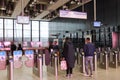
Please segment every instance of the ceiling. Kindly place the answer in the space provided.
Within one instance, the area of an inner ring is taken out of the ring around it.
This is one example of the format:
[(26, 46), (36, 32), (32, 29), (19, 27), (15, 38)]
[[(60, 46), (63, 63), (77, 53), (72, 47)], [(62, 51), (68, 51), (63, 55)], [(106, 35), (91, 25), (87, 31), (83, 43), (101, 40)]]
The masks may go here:
[(49, 21), (54, 19), (58, 17), (59, 17), (59, 10), (63, 9), (64, 10), (72, 10), (85, 4), (90, 2), (91, 1), (93, 0), (0, 0), (0, 17), (15, 18), (19, 15), (30, 16), (31, 19), (34, 20), (45, 20)]

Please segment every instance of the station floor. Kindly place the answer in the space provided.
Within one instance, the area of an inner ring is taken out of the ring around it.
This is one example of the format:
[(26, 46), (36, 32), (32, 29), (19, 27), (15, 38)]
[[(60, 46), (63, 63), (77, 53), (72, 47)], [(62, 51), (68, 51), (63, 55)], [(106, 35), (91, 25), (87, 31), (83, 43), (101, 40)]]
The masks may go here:
[[(115, 69), (111, 68), (110, 68), (107, 70), (97, 68), (99, 69), (95, 72), (94, 73), (93, 77), (87, 77), (83, 76), (83, 74), (79, 72), (78, 66), (77, 65), (74, 69), (72, 78), (66, 78), (65, 75), (65, 71), (63, 71), (59, 70), (58, 75), (59, 73), (58, 78), (55, 77), (54, 72), (51, 71), (55, 71), (49, 68), (45, 69), (47, 67), (44, 67), (43, 76), (43, 80), (120, 80), (120, 68)], [(32, 68), (28, 68), (24, 66), (22, 68), (18, 69), (14, 69), (14, 80), (40, 80), (37, 76), (33, 74)], [(7, 74), (7, 70), (2, 70), (4, 71), (0, 71), (0, 80), (8, 80)]]
[[(61, 71), (59, 67), (58, 73), (58, 77), (56, 79), (54, 72), (54, 68), (49, 66), (50, 67), (44, 66), (43, 67), (43, 79), (41, 80), (120, 80), (120, 67), (116, 68), (118, 69), (112, 68), (107, 69), (109, 70), (103, 70), (105, 69), (98, 68), (96, 72), (95, 70), (93, 77), (86, 77), (81, 73), (80, 73), (79, 69), (79, 65), (76, 65), (73, 71), (73, 75), (72, 78), (69, 78), (65, 77), (65, 71)], [(14, 80), (40, 80), (37, 76), (33, 74), (33, 68), (28, 68), (24, 65), (23, 64), (22, 68), (16, 69), (14, 69)], [(8, 80), (7, 73), (7, 69), (5, 70), (1, 70), (0, 73), (0, 80)]]

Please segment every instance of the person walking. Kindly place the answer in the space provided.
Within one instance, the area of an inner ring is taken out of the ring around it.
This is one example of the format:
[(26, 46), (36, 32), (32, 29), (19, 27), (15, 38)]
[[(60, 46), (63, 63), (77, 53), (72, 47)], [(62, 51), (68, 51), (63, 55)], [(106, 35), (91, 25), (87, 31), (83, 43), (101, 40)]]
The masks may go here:
[(67, 64), (66, 77), (69, 77), (67, 78), (72, 77), (73, 70), (75, 62), (75, 50), (71, 41), (70, 38), (67, 37), (65, 40), (65, 42), (63, 50), (63, 59), (65, 59)]
[[(84, 49), (85, 61), (85, 74), (83, 75), (88, 76), (92, 77), (93, 75), (93, 59), (95, 48), (94, 44), (91, 42), (90, 43), (90, 38), (86, 38), (85, 42), (87, 43), (84, 45)], [(88, 69), (89, 66), (90, 64), (90, 75), (89, 72), (89, 67)]]

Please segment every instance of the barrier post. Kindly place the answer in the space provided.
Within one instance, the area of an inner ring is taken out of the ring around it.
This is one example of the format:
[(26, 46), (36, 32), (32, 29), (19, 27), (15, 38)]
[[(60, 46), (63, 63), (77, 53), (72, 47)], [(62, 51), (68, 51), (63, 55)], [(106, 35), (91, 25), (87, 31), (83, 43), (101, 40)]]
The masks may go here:
[(42, 60), (42, 55), (40, 53), (38, 56), (38, 69), (40, 80), (43, 80), (43, 73)]
[(14, 80), (14, 74), (13, 70), (14, 68), (14, 64), (12, 56), (10, 56), (9, 59), (8, 72), (8, 80)]
[(94, 71), (97, 71), (97, 55), (95, 51), (94, 53), (94, 63), (93, 61), (94, 65)]
[(58, 66), (57, 61), (58, 63), (57, 58), (58, 58), (57, 55), (58, 54), (54, 54), (55, 58), (55, 76), (58, 77), (58, 67), (57, 64)]

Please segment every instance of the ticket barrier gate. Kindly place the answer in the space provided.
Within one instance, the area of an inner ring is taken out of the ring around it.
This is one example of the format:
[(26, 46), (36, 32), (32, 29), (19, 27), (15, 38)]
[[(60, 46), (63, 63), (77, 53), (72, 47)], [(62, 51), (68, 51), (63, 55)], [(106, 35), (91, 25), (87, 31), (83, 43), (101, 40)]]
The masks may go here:
[(110, 67), (117, 68), (118, 66), (118, 52), (116, 51), (111, 51), (110, 54), (110, 58), (109, 65)]
[(58, 76), (58, 67), (59, 63), (58, 60), (58, 56), (55, 52), (53, 55), (52, 53), (51, 61), (51, 65), (46, 68), (48, 68), (48, 72), (49, 71), (55, 75), (57, 78)]
[(80, 71), (81, 73), (85, 73), (85, 60), (84, 53), (83, 51), (80, 55)]
[(36, 65), (34, 65), (33, 70), (33, 74), (34, 74), (39, 77), (40, 77), (40, 80), (44, 79), (43, 78), (43, 67), (42, 62), (43, 64), (42, 59), (43, 61), (43, 55), (41, 54), (36, 54)]
[(79, 53), (79, 48), (76, 48), (76, 56), (77, 64), (80, 64), (79, 60), (80, 62), (79, 58), (79, 55), (80, 51)]
[(118, 49), (117, 48), (118, 56), (118, 67), (120, 64), (120, 50)]
[[(9, 56), (9, 60), (8, 71), (8, 80), (14, 80), (14, 68), (21, 68), (22, 67), (22, 63), (21, 59), (22, 55), (22, 51), (18, 50), (20, 51), (14, 51), (13, 53), (13, 57), (11, 56)], [(34, 61), (33, 52), (34, 54), (33, 50), (27, 50), (25, 51), (25, 55), (27, 58), (26, 62), (25, 60), (25, 65), (28, 67), (33, 67), (34, 65)], [(40, 72), (42, 69), (40, 65), (42, 64), (42, 60), (38, 59), (39, 64), (38, 62), (39, 66), (38, 64), (39, 70)], [(38, 74), (40, 75), (40, 80), (42, 80), (42, 73)]]
[(108, 55), (106, 51), (102, 51), (100, 54), (100, 67), (104, 69), (108, 69)]
[(93, 70), (96, 71), (97, 71), (97, 54), (98, 53), (94, 52), (93, 63)]

